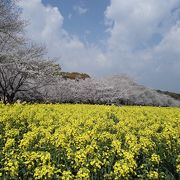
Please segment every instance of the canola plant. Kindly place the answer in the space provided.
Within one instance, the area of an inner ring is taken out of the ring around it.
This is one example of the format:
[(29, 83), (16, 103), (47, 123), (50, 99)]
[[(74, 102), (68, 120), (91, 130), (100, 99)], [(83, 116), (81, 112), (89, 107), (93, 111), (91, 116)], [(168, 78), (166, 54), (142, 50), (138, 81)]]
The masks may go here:
[(33, 104), (35, 105), (22, 104), (6, 105), (0, 104), (0, 179), (60, 179), (64, 180), (79, 179), (90, 179), (94, 180), (99, 179), (165, 179), (179, 179), (180, 171), (180, 123), (180, 109), (176, 108), (144, 107), (125, 107), (90, 105), (72, 105), (66, 104), (62, 105), (42, 104)]

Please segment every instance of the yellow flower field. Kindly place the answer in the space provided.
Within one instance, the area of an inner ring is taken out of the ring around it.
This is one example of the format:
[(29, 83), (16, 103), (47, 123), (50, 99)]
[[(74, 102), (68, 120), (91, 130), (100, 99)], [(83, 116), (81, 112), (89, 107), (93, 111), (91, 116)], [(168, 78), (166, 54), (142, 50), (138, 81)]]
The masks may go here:
[(65, 180), (76, 179), (154, 179), (178, 179), (180, 174), (180, 109), (176, 108), (144, 107), (125, 107), (90, 105), (64, 105), (38, 104), (30, 105), (26, 104), (4, 105), (0, 104), (0, 179), (61, 179)]

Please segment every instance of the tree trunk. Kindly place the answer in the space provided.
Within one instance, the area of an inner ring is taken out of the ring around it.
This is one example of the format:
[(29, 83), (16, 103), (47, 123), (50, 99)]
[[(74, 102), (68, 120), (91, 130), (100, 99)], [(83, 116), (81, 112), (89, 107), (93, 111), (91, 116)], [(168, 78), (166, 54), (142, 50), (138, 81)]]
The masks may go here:
[(14, 102), (15, 94), (15, 93), (10, 94), (12, 95), (7, 95), (7, 101), (10, 105), (11, 104)]
[(6, 97), (5, 93), (3, 93), (3, 103), (6, 105), (7, 104)]

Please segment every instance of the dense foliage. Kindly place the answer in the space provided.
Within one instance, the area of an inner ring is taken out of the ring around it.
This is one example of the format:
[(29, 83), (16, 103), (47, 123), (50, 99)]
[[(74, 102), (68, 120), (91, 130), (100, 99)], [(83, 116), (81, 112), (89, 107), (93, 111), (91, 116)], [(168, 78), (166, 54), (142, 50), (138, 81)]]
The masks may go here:
[(13, 105), (0, 105), (0, 179), (97, 179), (178, 179), (180, 170), (180, 142), (179, 135), (180, 109), (176, 108), (136, 107), (121, 107), (111, 106), (89, 105), (27, 105), (15, 104)]
[(73, 72), (60, 72), (56, 75), (60, 75), (62, 78), (68, 80), (66, 79), (77, 80), (77, 81), (83, 79), (84, 80), (88, 78), (90, 78), (90, 76), (89, 75), (85, 73)]
[[(124, 75), (115, 75), (117, 76), (106, 77), (108, 78), (96, 79), (90, 78), (83, 80), (70, 80), (58, 79), (56, 84), (52, 86), (48, 86), (41, 91), (42, 95), (41, 100), (45, 102), (76, 103), (102, 104), (130, 105), (138, 105), (161, 106), (173, 106), (180, 107), (180, 101), (174, 99), (167, 95), (161, 94), (153, 90), (140, 85), (130, 78)], [(31, 99), (24, 99), (27, 101), (31, 101)]]
[(180, 101), (180, 94), (178, 93), (166, 91), (158, 90), (156, 90), (158, 93), (165, 94), (175, 99)]

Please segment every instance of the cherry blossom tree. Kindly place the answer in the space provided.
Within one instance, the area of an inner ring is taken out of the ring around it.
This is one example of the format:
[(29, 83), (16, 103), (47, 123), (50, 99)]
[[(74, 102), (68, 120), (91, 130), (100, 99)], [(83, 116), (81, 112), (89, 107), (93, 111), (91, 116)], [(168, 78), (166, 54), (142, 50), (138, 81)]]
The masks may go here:
[(26, 94), (31, 93), (36, 91), (37, 94), (37, 90), (45, 86), (53, 83), (54, 78), (54, 74), (60, 67), (56, 65), (53, 61), (47, 60), (45, 59), (44, 54), (44, 48), (36, 46), (37, 45), (31, 45), (27, 46), (19, 47), (17, 50), (10, 54), (7, 54), (0, 58), (0, 93), (2, 94), (2, 98), (4, 103), (11, 103), (13, 102), (16, 95), (17, 94)]
[(122, 75), (118, 75), (100, 79), (94, 79), (90, 78), (83, 80), (75, 81), (77, 80), (69, 80), (59, 79), (55, 85), (46, 87), (44, 90), (46, 92), (44, 96), (47, 102), (74, 103), (80, 103), (101, 104), (105, 104), (128, 105), (139, 105), (162, 106), (180, 106), (179, 102), (168, 96), (160, 94), (153, 90), (140, 85), (130, 78), (126, 76)]
[(21, 12), (20, 8), (16, 4), (16, 0), (1, 0), (0, 3), (0, 96), (4, 103), (13, 103), (16, 97), (21, 97), (36, 95), (36, 98), (40, 91), (38, 90), (45, 86), (53, 83), (55, 74), (60, 71), (60, 66), (54, 63), (54, 61), (49, 59), (45, 57), (45, 48), (41, 46), (38, 46), (26, 40), (23, 31), (26, 24), (24, 20), (21, 19)]

